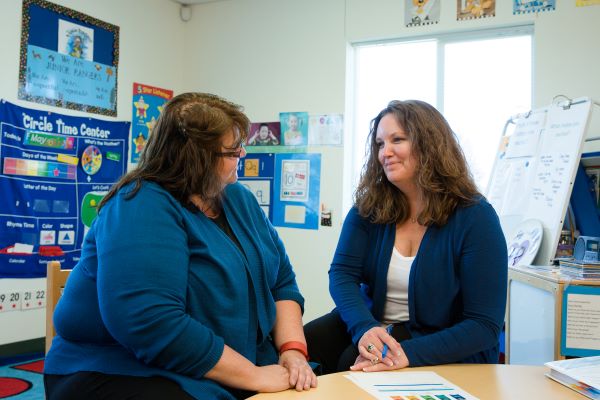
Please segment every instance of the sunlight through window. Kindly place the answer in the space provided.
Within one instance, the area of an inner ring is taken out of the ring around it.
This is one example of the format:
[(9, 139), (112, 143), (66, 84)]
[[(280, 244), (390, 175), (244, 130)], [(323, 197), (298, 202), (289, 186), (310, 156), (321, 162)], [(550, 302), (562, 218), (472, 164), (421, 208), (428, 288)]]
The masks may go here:
[[(420, 99), (437, 107), (445, 116), (457, 135), (468, 160), (473, 176), (481, 191), (485, 191), (504, 124), (511, 115), (530, 110), (532, 87), (532, 27), (511, 28), (511, 29), (448, 35), (423, 40), (373, 44), (354, 45), (354, 93), (351, 101), (353, 126), (346, 142), (352, 149), (351, 153), (350, 192), (354, 191), (362, 168), (371, 119), (391, 100)], [(345, 199), (350, 199), (351, 193), (346, 193)]]

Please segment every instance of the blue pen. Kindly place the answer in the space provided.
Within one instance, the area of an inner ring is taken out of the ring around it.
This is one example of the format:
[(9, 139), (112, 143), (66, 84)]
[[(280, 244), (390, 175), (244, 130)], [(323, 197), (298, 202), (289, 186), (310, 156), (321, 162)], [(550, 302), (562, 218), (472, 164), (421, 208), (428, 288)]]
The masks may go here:
[[(382, 351), (382, 358), (383, 360), (386, 356), (388, 349), (387, 343), (386, 345), (385, 342)], [(386, 328), (387, 333), (391, 335), (392, 327), (393, 329), (393, 324), (389, 324)]]

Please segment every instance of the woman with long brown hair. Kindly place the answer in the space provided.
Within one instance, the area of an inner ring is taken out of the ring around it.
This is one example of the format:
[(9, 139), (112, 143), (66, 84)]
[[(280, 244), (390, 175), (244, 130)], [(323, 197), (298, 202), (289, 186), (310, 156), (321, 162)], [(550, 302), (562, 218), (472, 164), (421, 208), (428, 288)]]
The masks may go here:
[(433, 106), (421, 101), (391, 101), (372, 121), (367, 158), (355, 196), (355, 204), (347, 215), (329, 273), (331, 295), (337, 307), (333, 312), (305, 325), (311, 360), (321, 364), (324, 373), (346, 370), (380, 371), (406, 367), (460, 362), (493, 363), (498, 361), (499, 335), (502, 328), (506, 301), (507, 261), (506, 243), (495, 211), (477, 190), (455, 135), (442, 115)]
[(286, 389), (307, 390), (317, 385), (316, 377), (308, 363), (301, 317), (303, 301), (282, 242), (251, 193), (236, 181), (239, 158), (246, 154), (242, 144), (248, 135), (249, 121), (241, 107), (212, 94), (187, 93), (176, 96), (166, 104), (136, 168), (117, 183), (100, 203), (98, 216), (85, 238), (80, 261), (73, 270), (54, 314), (57, 335), (45, 360), (45, 384), (47, 399), (224, 399), (243, 398), (255, 392), (272, 392)]

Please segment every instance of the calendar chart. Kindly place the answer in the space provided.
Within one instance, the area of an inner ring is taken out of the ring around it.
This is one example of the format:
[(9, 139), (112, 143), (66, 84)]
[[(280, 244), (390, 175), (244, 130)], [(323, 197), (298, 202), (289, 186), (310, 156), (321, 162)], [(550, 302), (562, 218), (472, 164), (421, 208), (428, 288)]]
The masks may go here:
[(77, 117), (25, 108), (1, 100), (0, 110), (0, 278), (28, 278), (45, 276), (46, 264), (53, 260), (60, 261), (63, 268), (73, 268), (79, 259), (83, 240), (96, 215), (96, 207), (113, 184), (126, 172), (130, 123)]

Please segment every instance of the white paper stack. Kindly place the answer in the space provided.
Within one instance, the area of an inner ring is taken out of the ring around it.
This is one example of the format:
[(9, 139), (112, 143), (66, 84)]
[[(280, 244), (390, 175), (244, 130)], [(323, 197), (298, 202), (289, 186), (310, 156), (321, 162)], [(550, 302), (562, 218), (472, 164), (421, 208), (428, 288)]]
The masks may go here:
[(549, 362), (545, 364), (551, 369), (547, 376), (552, 379), (582, 394), (591, 399), (595, 399), (600, 400), (600, 356), (586, 357)]

